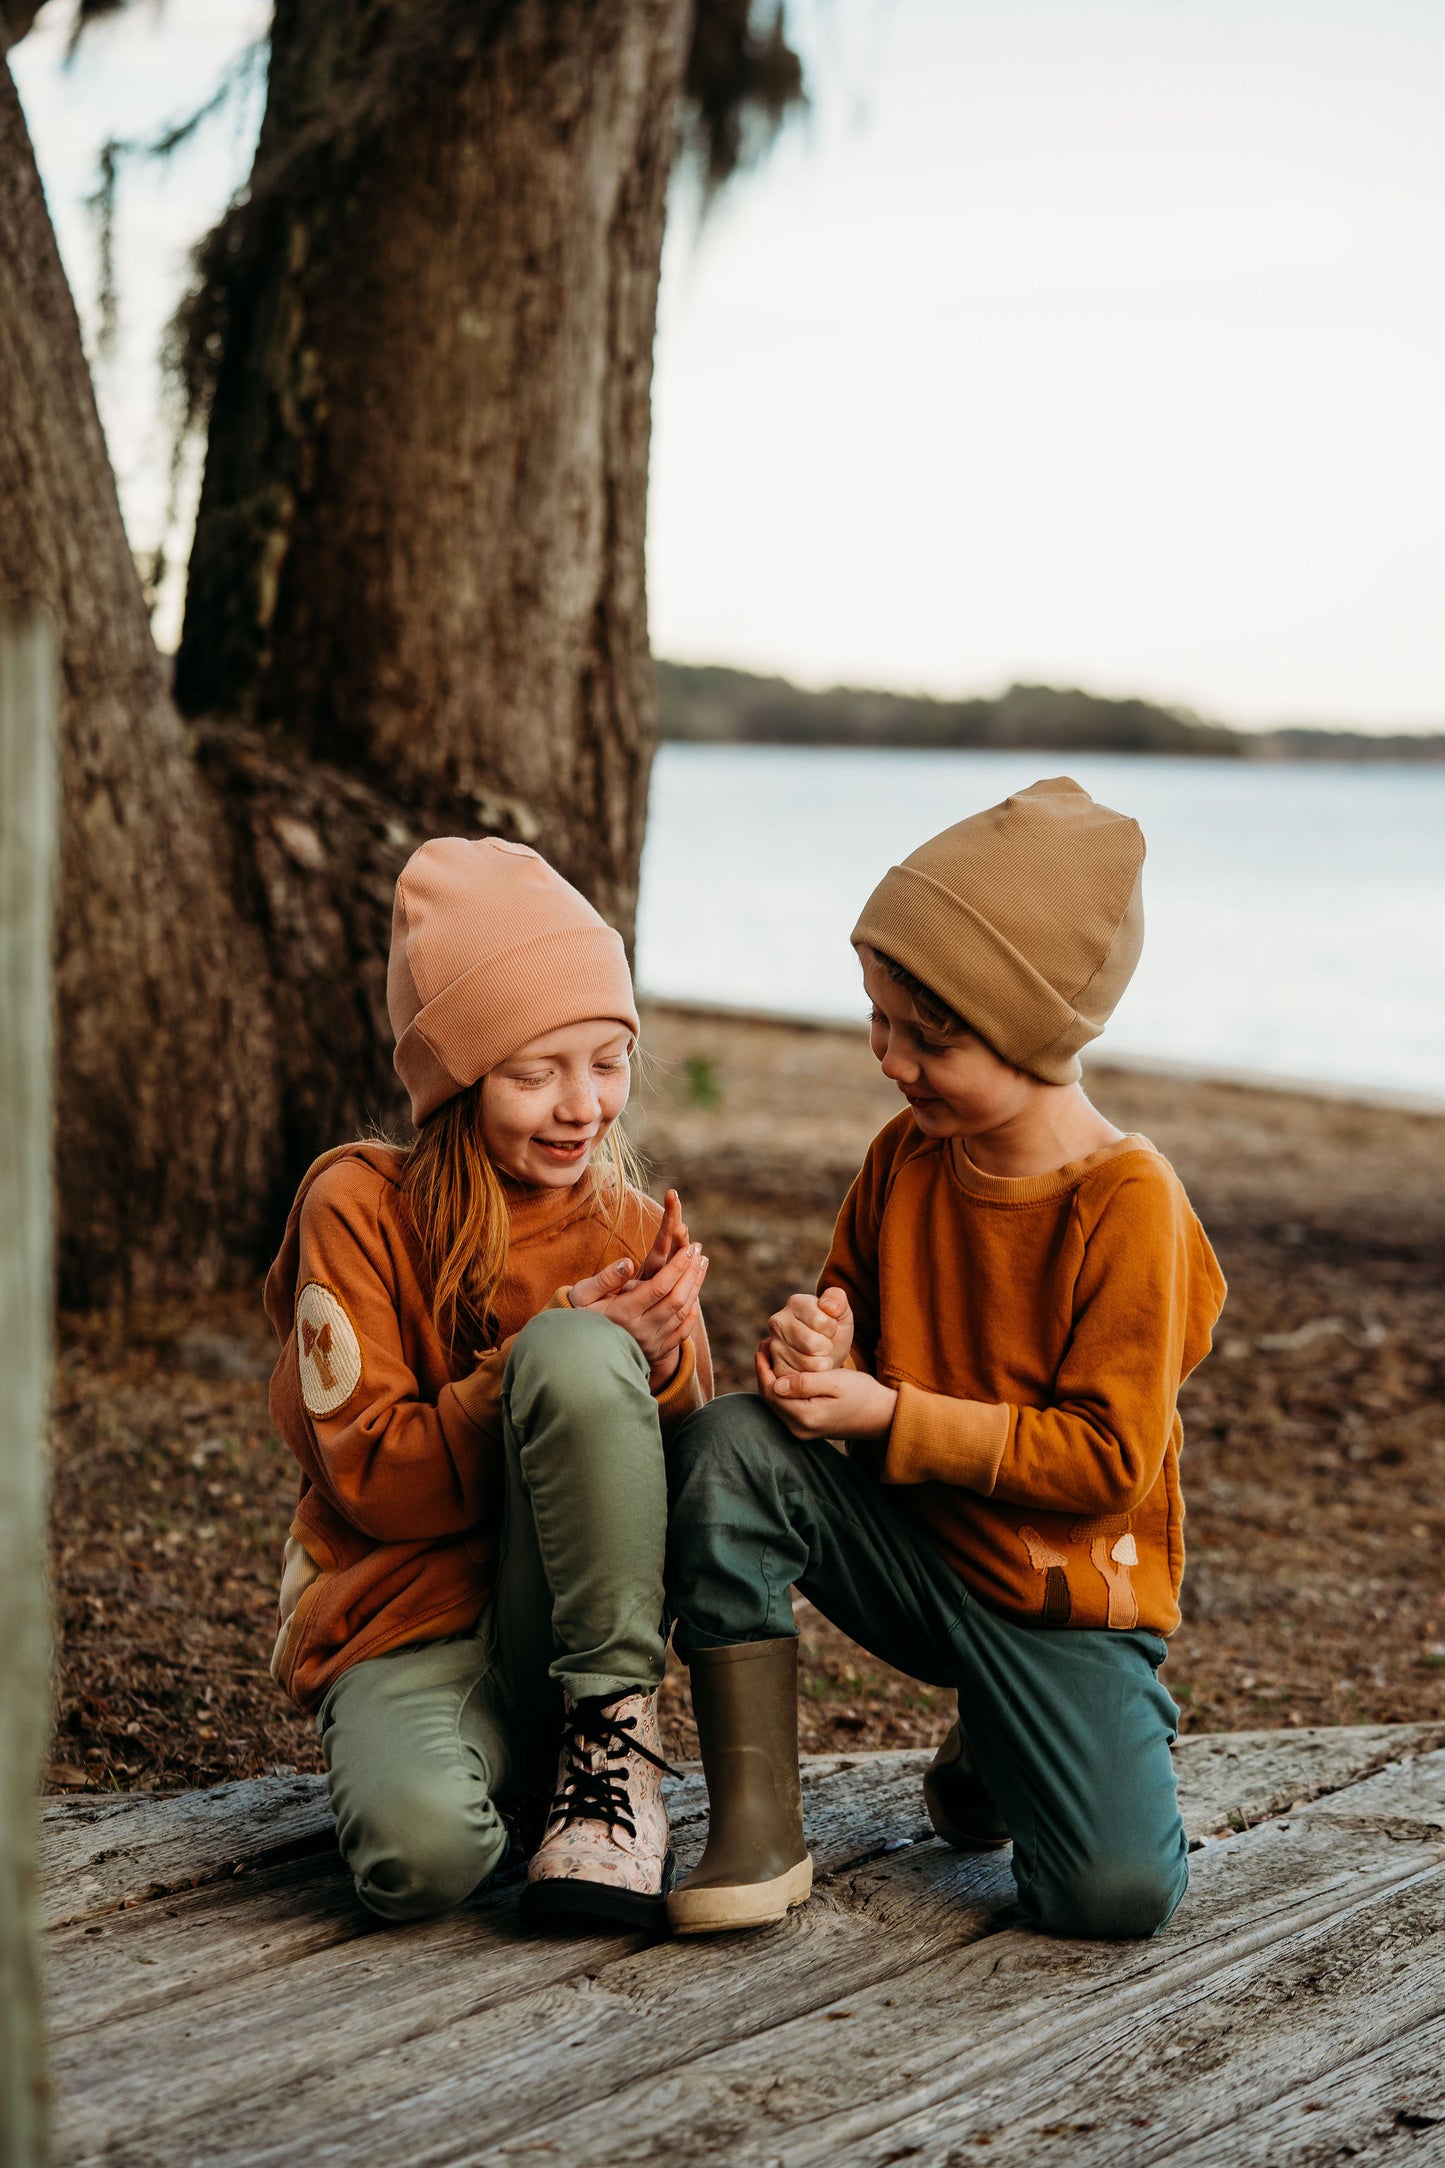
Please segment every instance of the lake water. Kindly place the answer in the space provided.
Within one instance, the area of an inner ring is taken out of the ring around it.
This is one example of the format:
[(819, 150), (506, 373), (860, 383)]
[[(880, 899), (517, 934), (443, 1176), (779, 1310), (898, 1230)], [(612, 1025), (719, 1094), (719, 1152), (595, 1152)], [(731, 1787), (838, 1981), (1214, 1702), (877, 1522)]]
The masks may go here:
[[(1066, 768), (1095, 797), (1138, 818), (1147, 838), (1145, 955), (1102, 1044), (1121, 1053), (1445, 1097), (1445, 766), (1255, 764), (1081, 755)], [(1065, 766), (1062, 755), (675, 746), (662, 747), (654, 771), (638, 930), (638, 984), (655, 995), (848, 1020), (866, 1013), (849, 930), (880, 873), (930, 834)]]

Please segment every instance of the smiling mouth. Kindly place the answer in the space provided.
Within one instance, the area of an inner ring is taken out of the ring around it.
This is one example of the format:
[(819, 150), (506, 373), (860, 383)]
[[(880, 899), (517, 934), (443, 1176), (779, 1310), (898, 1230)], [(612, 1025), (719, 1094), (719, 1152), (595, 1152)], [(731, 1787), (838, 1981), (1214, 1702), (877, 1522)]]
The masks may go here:
[(592, 1136), (577, 1140), (563, 1140), (533, 1137), (532, 1143), (548, 1155), (560, 1161), (572, 1161), (584, 1156), (594, 1141)]

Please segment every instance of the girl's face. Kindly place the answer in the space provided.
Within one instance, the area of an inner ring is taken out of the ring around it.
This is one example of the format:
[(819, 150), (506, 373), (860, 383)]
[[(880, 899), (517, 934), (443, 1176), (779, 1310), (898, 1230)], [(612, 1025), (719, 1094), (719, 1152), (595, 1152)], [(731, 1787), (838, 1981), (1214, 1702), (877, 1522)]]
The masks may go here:
[(985, 1041), (972, 1032), (945, 1034), (933, 1030), (916, 1016), (910, 994), (883, 968), (871, 950), (860, 949), (865, 987), (872, 1005), (870, 1044), (883, 1072), (909, 1102), (918, 1128), (929, 1137), (982, 1136), (1018, 1116), (1035, 1089), (1033, 1080), (1003, 1060)]
[(626, 1106), (630, 1088), (631, 1035), (624, 1026), (606, 1019), (577, 1023), (534, 1039), (484, 1076), (481, 1098), (482, 1139), (495, 1167), (516, 1181), (539, 1187), (567, 1188), (580, 1180), (596, 1148)]

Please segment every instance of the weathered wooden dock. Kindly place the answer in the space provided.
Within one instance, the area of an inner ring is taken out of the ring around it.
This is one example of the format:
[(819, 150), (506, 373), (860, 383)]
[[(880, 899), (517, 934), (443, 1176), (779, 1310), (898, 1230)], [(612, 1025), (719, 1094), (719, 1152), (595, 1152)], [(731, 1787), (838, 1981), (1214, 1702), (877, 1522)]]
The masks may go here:
[[(319, 1779), (277, 1776), (176, 1799), (68, 1799), (47, 1809), (44, 1844), (57, 2161), (114, 2168), (354, 2163), (376, 2168), (728, 2163), (793, 2168), (1169, 2162), (1185, 2168), (1445, 2159), (1445, 1725), (1205, 1736), (1180, 1745), (1177, 1767), (1194, 1850), (1191, 1894), (1156, 1941), (1122, 1946), (1052, 1942), (1016, 1924), (1005, 1855), (960, 1856), (934, 1840), (921, 1808), (918, 1753), (813, 1759), (806, 1771), (807, 1818), (820, 1878), (813, 1902), (784, 1926), (750, 1936), (648, 1944), (636, 1938), (539, 1939), (518, 1931), (515, 1882), (438, 1922), (402, 1931), (369, 1924), (340, 1869)], [(705, 1809), (700, 1777), (688, 1775), (672, 1798), (683, 1861), (699, 1850)]]

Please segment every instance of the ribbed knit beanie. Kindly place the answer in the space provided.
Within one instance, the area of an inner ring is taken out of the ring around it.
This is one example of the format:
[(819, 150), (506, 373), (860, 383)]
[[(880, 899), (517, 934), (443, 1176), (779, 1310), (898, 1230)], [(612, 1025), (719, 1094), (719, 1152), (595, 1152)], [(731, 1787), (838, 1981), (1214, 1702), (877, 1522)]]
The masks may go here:
[(410, 858), (397, 881), (387, 982), (388, 1009), (396, 1040), (394, 1065), (410, 1096), (413, 1121), (420, 1126), (436, 1109), (538, 1035), (588, 1018), (614, 1019), (636, 1034), (640, 1028), (623, 941), (584, 897), (530, 847), (501, 840), (448, 837), (426, 841)]
[(1146, 844), (1136, 821), (1098, 804), (1073, 780), (1061, 776), (1035, 784), (932, 838), (886, 874), (864, 907), (851, 939), (890, 957), (951, 1007), (1009, 1063), (1049, 1083), (1071, 1083), (1080, 1077), (1079, 1050), (1100, 1034), (1136, 968), (1143, 941), (1141, 876)]

